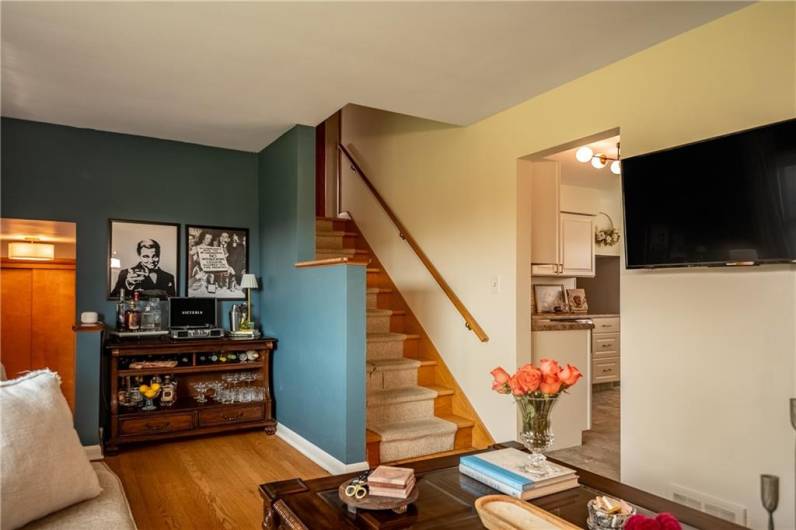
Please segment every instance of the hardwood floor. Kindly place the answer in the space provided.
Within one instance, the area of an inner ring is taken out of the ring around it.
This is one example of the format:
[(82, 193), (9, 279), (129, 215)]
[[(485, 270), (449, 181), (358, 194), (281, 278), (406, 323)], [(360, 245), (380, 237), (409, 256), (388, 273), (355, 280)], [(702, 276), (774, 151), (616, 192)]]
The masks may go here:
[(261, 483), (298, 477), (308, 479), (328, 476), (327, 472), (279, 438), (254, 431), (146, 446), (123, 450), (118, 456), (108, 457), (104, 460), (122, 480), (139, 530), (162, 529), (229, 529), (254, 530), (260, 528), (262, 520), (262, 502), (257, 492), (257, 486)]
[(592, 429), (583, 433), (583, 445), (578, 447), (564, 449), (550, 452), (550, 456), (616, 480), (620, 479), (620, 389), (616, 388), (592, 392)]

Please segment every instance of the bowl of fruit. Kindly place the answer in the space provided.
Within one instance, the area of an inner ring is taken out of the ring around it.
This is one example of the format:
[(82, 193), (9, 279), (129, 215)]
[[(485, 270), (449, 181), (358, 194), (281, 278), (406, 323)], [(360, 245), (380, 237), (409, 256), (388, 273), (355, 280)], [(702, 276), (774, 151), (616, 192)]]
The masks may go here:
[(157, 409), (154, 403), (154, 399), (156, 399), (160, 394), (161, 390), (161, 386), (158, 382), (154, 382), (149, 385), (142, 384), (139, 388), (139, 390), (146, 400), (145, 404), (142, 408), (142, 410), (147, 411), (152, 411)]

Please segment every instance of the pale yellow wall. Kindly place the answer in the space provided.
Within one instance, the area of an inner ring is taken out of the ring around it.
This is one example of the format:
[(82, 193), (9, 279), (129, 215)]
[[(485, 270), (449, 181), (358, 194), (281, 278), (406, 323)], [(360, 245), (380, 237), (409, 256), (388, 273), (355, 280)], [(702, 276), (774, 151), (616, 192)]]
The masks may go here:
[[(630, 156), (796, 116), (795, 8), (793, 3), (759, 3), (672, 39), (468, 127), (455, 128), (413, 118), (348, 106), (343, 114), (344, 142), (352, 144), (372, 179), (492, 339), (483, 345), (463, 329), (434, 284), (415, 270), (406, 295), (452, 371), (497, 440), (513, 437), (516, 422), (510, 400), (490, 393), (488, 370), (500, 363), (510, 370), (531, 355), (525, 301), (529, 292), (527, 236), (521, 235), (527, 187), (518, 186), (517, 159), (592, 134), (620, 126), (624, 156)], [(622, 272), (622, 478), (665, 496), (672, 482), (747, 506), (754, 527), (763, 527), (764, 516), (759, 499), (759, 473), (780, 474), (782, 499), (777, 515), (778, 528), (794, 528), (794, 437), (787, 414), (787, 399), (796, 394), (796, 270), (789, 266), (737, 271)], [(375, 250), (403, 290), (400, 271), (413, 267), (397, 243), (385, 238)], [(502, 290), (497, 295), (490, 292), (490, 277), (501, 276)], [(750, 390), (749, 381), (761, 382)]]

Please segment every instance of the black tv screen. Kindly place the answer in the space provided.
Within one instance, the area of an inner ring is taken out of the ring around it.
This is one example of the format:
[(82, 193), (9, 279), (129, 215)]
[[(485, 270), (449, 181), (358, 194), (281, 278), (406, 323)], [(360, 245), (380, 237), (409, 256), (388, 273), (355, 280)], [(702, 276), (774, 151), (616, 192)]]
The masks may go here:
[(789, 262), (796, 260), (796, 119), (666, 150), (628, 158), (621, 161), (624, 202), (626, 264), (628, 268), (668, 267)]

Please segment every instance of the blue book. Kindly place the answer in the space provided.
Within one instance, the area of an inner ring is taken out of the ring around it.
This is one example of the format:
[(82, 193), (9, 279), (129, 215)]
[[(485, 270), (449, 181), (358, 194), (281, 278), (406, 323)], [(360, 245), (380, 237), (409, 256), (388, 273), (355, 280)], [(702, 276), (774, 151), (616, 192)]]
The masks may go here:
[(464, 456), (460, 458), (460, 464), (478, 472), (483, 475), (501, 483), (514, 490), (525, 491), (545, 485), (561, 481), (575, 476), (574, 470), (565, 467), (550, 463), (550, 473), (544, 477), (536, 477), (527, 472), (523, 468), (528, 462), (528, 453), (512, 448), (507, 448), (473, 455)]
[(492, 479), (504, 484), (514, 490), (524, 491), (533, 487), (534, 481), (527, 477), (519, 474), (474, 455), (461, 457), (460, 464), (468, 467)]

